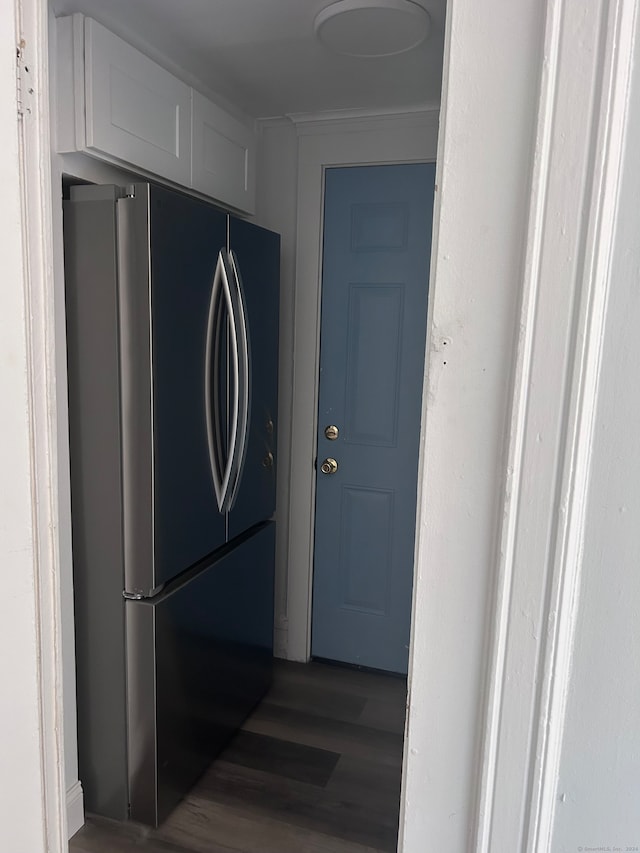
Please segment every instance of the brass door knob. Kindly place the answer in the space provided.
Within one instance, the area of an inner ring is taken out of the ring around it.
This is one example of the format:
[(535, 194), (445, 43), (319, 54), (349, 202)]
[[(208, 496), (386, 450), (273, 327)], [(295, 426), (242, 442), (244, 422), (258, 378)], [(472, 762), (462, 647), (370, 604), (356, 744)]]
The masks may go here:
[(274, 459), (272, 452), (268, 452), (265, 456), (262, 461), (262, 466), (267, 469), (271, 469), (273, 467)]
[(324, 460), (321, 466), (322, 473), (327, 474), (335, 474), (338, 469), (338, 462), (333, 458), (329, 457)]

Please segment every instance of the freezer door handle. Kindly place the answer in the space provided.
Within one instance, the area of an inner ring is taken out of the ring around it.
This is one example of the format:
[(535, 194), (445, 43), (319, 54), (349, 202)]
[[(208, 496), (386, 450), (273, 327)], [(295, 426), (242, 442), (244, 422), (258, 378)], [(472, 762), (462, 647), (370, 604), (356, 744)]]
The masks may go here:
[(229, 496), (226, 509), (231, 509), (235, 499), (240, 481), (246, 451), (250, 401), (250, 346), (246, 313), (246, 305), (239, 265), (234, 253), (230, 250), (229, 259), (234, 285), (233, 289), (234, 315), (236, 326), (235, 342), (237, 347), (238, 381), (237, 393), (234, 397), (237, 403), (237, 436), (232, 451)]
[[(230, 497), (230, 483), (238, 436), (239, 392), (239, 368), (235, 296), (232, 292), (233, 273), (226, 250), (220, 249), (212, 285), (206, 336), (205, 361), (205, 405), (207, 434), (211, 471), (218, 508), (221, 513), (227, 510)], [(221, 400), (220, 381), (224, 340), (223, 331), (226, 322), (228, 333), (228, 362), (231, 396), (229, 413)], [(230, 416), (228, 445), (226, 449), (222, 427), (222, 414)]]

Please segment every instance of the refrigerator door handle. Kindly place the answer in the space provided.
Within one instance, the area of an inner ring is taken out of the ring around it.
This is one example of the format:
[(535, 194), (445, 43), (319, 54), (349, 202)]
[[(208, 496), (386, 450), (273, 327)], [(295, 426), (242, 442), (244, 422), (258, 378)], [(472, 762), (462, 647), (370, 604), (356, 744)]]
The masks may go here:
[[(225, 250), (220, 250), (213, 279), (206, 337), (205, 360), (205, 403), (207, 434), (211, 471), (218, 508), (220, 512), (226, 512), (230, 491), (230, 481), (237, 442), (239, 399), (237, 325), (231, 289), (232, 272)], [(231, 418), (228, 451), (224, 454), (224, 443), (222, 439), (222, 406), (219, 390), (219, 379), (223, 340), (222, 332), (224, 317), (228, 318), (229, 345), (228, 351), (231, 374), (232, 403), (230, 413)]]
[(227, 509), (231, 509), (235, 499), (240, 481), (247, 447), (250, 398), (250, 359), (248, 330), (245, 299), (238, 261), (233, 251), (229, 251), (229, 260), (234, 282), (234, 293), (236, 304), (236, 310), (234, 314), (237, 325), (235, 338), (238, 352), (238, 376), (239, 384), (237, 396), (238, 412), (237, 441), (235, 445), (231, 465), (230, 488)]

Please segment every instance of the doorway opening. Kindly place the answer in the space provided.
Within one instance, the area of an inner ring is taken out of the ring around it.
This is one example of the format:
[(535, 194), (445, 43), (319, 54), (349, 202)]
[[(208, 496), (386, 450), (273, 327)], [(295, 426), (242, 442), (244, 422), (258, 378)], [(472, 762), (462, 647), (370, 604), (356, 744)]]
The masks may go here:
[[(400, 680), (368, 673), (351, 673), (314, 664), (301, 671), (296, 663), (317, 655), (311, 647), (311, 577), (314, 505), (312, 461), (316, 448), (320, 266), (319, 241), (322, 228), (323, 171), (344, 166), (392, 168), (391, 163), (409, 167), (435, 159), (438, 123), (438, 107), (399, 107), (387, 110), (344, 111), (340, 116), (321, 114), (290, 117), (262, 125), (262, 196), (259, 200), (256, 221), (283, 234), (283, 281), (281, 373), (281, 408), (280, 435), (278, 441), (280, 492), (278, 497), (280, 569), (276, 599), (276, 635), (284, 637), (278, 653), (294, 662), (281, 664), (272, 695), (257, 713), (277, 715), (269, 706), (312, 717), (326, 717), (332, 730), (348, 741), (361, 744), (374, 735), (384, 746), (381, 766), (396, 768), (395, 782), (380, 780), (380, 791), (389, 792), (397, 820), (405, 706), (404, 688)], [(255, 764), (260, 751), (275, 748), (273, 743), (258, 745), (255, 735), (287, 742), (286, 738), (246, 729), (229, 764), (244, 766), (239, 757), (249, 751)], [(369, 765), (369, 773), (344, 770), (339, 758), (327, 781), (336, 784), (351, 772), (353, 790), (367, 791), (367, 777), (378, 779), (378, 771)], [(307, 749), (349, 755), (338, 743), (314, 740), (315, 736), (304, 734), (290, 742)], [(76, 181), (105, 179), (76, 160), (68, 174)], [(388, 811), (377, 849), (392, 849)], [(288, 150), (274, 151), (283, 135), (295, 150), (295, 159), (287, 163)], [(305, 784), (296, 768), (286, 785)], [(407, 664), (372, 667), (401, 672)], [(419, 426), (420, 389), (413, 399), (418, 407), (414, 426)], [(285, 192), (278, 197), (278, 179), (285, 175)], [(85, 12), (100, 15), (100, 11), (87, 1)], [(90, 850), (88, 834), (77, 842)], [(327, 756), (305, 753), (323, 763)], [(126, 35), (124, 11), (119, 33)], [(413, 533), (405, 540), (413, 553)], [(306, 516), (302, 525), (297, 524), (299, 512)], [(278, 753), (278, 762), (287, 762), (286, 755)], [(290, 735), (296, 729), (292, 721), (287, 725)], [(210, 842), (214, 829), (207, 821)], [(306, 718), (310, 731), (317, 724)], [(373, 836), (366, 842), (375, 848)], [(427, 193), (430, 210), (432, 190)], [(286, 710), (291, 699), (295, 708)], [(423, 343), (418, 357), (425, 355)], [(268, 771), (250, 768), (255, 773)]]

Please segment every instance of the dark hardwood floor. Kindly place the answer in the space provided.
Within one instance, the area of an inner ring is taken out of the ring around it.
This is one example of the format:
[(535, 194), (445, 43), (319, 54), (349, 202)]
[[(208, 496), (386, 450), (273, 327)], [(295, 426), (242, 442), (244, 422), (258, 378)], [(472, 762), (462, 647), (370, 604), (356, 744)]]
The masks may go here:
[(70, 843), (70, 853), (306, 853), (373, 853), (396, 850), (406, 686), (404, 679), (314, 663), (307, 665), (278, 661), (273, 687), (238, 734), (187, 797), (159, 829), (153, 830), (134, 824), (122, 824), (91, 817)]

